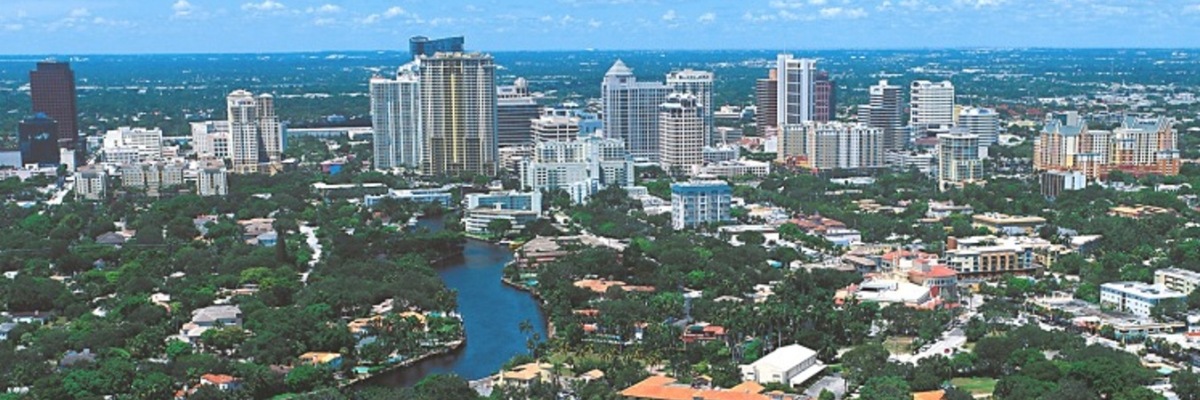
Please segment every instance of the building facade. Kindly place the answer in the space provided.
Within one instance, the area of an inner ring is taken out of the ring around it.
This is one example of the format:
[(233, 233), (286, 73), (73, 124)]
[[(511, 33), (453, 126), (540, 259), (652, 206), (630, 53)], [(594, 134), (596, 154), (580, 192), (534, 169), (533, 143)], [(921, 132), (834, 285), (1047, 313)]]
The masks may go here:
[(527, 81), (523, 78), (517, 78), (512, 86), (498, 86), (497, 91), (497, 146), (501, 148), (532, 145), (534, 138), (531, 132), (531, 120), (540, 118), (542, 110), (529, 91)]
[(223, 159), (230, 158), (230, 129), (228, 120), (215, 120), (211, 121), (194, 122), (190, 123), (193, 149), (199, 159), (204, 159), (212, 158)]
[(671, 71), (666, 76), (666, 83), (675, 93), (687, 93), (695, 96), (696, 101), (702, 112), (704, 133), (704, 144), (713, 144), (714, 138), (713, 128), (715, 130), (714, 119), (715, 105), (713, 96), (714, 86), (714, 73), (707, 71), (701, 71), (690, 69)]
[(987, 147), (997, 144), (1001, 127), (998, 113), (994, 109), (974, 107), (964, 107), (958, 115), (957, 126), (979, 137), (981, 146)]
[(818, 71), (814, 79), (813, 100), (813, 121), (818, 122), (828, 122), (836, 120), (837, 113), (836, 94), (836, 82), (831, 79), (829, 73), (825, 71)]
[[(105, 161), (110, 162), (141, 162), (157, 160), (161, 158), (163, 149), (162, 142), (163, 133), (161, 129), (154, 129), (122, 127), (108, 131), (104, 136), (102, 149)], [(128, 155), (134, 156), (134, 160), (130, 161)]]
[(1180, 153), (1177, 144), (1177, 133), (1173, 127), (1174, 121), (1166, 118), (1126, 116), (1115, 130), (1088, 130), (1087, 121), (1080, 118), (1069, 118), (1069, 123), (1059, 119), (1049, 119), (1034, 143), (1034, 169), (1040, 171), (1066, 170), (1083, 172), (1089, 179), (1106, 179), (1110, 172), (1119, 171), (1137, 176), (1151, 175), (1178, 176), (1181, 165)]
[(983, 162), (980, 156), (979, 137), (973, 134), (960, 132), (938, 134), (938, 181), (940, 190), (946, 190), (951, 187), (960, 187), (967, 184), (979, 182), (984, 180)]
[(74, 165), (83, 165), (86, 158), (86, 146), (79, 142), (77, 99), (75, 76), (68, 62), (45, 61), (37, 63), (36, 69), (29, 73), (30, 83), (30, 94), (32, 102), (32, 111), (35, 115), (40, 113), (57, 122), (57, 135), (59, 148), (70, 150), (74, 156)]
[(909, 122), (910, 126), (925, 128), (939, 126), (949, 127), (954, 124), (955, 96), (955, 90), (951, 81), (933, 82), (922, 80), (912, 81), (910, 88), (910, 117)]
[(798, 59), (789, 54), (779, 54), (776, 61), (777, 79), (777, 97), (776, 104), (777, 110), (776, 127), (791, 124), (799, 124), (813, 120), (814, 105), (813, 100), (813, 88), (816, 71), (816, 59)]
[(633, 186), (635, 181), (635, 173), (632, 157), (620, 140), (590, 137), (571, 141), (552, 141), (540, 142), (535, 146), (533, 154), (521, 167), (522, 187), (528, 190), (539, 192), (561, 189), (569, 193), (574, 203), (581, 204), (597, 191), (610, 186), (626, 187)]
[(439, 52), (451, 53), (464, 51), (465, 38), (461, 36), (436, 39), (432, 39), (424, 36), (415, 36), (410, 38), (409, 43), (410, 54), (415, 60), (423, 56), (432, 56)]
[(659, 163), (665, 171), (690, 171), (691, 167), (703, 164), (703, 152), (705, 139), (704, 124), (704, 108), (698, 101), (697, 97), (689, 93), (680, 93), (676, 92), (669, 95), (664, 103), (660, 105), (659, 124), (660, 143), (659, 148)]
[(375, 77), (370, 80), (369, 84), (373, 133), (374, 167), (378, 170), (390, 170), (396, 168), (417, 168), (421, 165), (424, 147), (420, 94), (420, 79), (417, 64), (413, 63), (400, 68), (394, 78)]
[(227, 97), (228, 123), (230, 130), (230, 154), (234, 173), (273, 173), (281, 170), (282, 154), (282, 128), (275, 112), (273, 95), (265, 94), (256, 96), (246, 90), (236, 90)]
[(495, 175), (498, 167), (498, 154), (496, 144), (496, 98), (495, 67), (493, 59), (490, 55), (478, 53), (439, 53), (433, 56), (421, 58), (420, 89), (422, 122), (425, 145), (421, 172), (426, 175), (455, 175), (461, 173), (473, 173), (489, 176)]
[(755, 123), (756, 131), (761, 135), (765, 134), (769, 128), (774, 128), (778, 126), (777, 123), (778, 113), (777, 108), (778, 94), (777, 69), (770, 69), (768, 73), (768, 78), (762, 79), (758, 79), (755, 84), (755, 102), (756, 106)]
[(726, 222), (732, 220), (730, 213), (732, 198), (732, 189), (726, 182), (713, 180), (711, 181), (694, 181), (675, 183), (671, 184), (671, 203), (672, 225), (675, 230), (682, 230), (706, 224)]
[(20, 151), (21, 165), (58, 166), (61, 162), (61, 155), (58, 138), (59, 127), (57, 122), (43, 113), (38, 113), (32, 118), (21, 121), (18, 126), (18, 143)]
[(889, 84), (887, 80), (883, 80), (869, 88), (869, 103), (859, 107), (859, 122), (865, 122), (869, 127), (882, 129), (884, 137), (883, 143), (885, 151), (900, 150), (906, 147), (908, 142), (907, 134), (902, 127), (901, 114), (902, 106), (900, 86)]
[(218, 196), (224, 196), (228, 194), (228, 190), (227, 171), (222, 163), (211, 163), (201, 166), (197, 173), (197, 194), (203, 197)]
[(617, 60), (607, 72), (602, 83), (603, 123), (605, 135), (610, 138), (623, 140), (634, 158), (657, 163), (659, 155), (659, 108), (671, 91), (671, 87), (659, 82), (638, 82), (632, 71), (621, 60)]
[(533, 139), (533, 143), (537, 143), (551, 141), (573, 141), (580, 138), (581, 130), (581, 118), (577, 117), (571, 110), (547, 108), (543, 110), (541, 115), (527, 122), (528, 128), (532, 133)]
[(883, 168), (885, 160), (883, 143), (884, 137), (882, 129), (870, 127), (864, 124), (852, 124), (836, 122), (824, 123), (810, 122), (805, 124), (785, 126), (782, 130), (781, 151), (777, 154), (782, 162), (817, 171)]
[(1200, 285), (1200, 272), (1192, 271), (1179, 268), (1168, 268), (1155, 271), (1154, 284), (1161, 285), (1171, 290), (1185, 294), (1192, 294)]
[(1118, 311), (1126, 312), (1143, 317), (1151, 316), (1153, 308), (1162, 302), (1172, 300), (1181, 301), (1187, 298), (1186, 294), (1171, 290), (1164, 286), (1147, 284), (1142, 282), (1109, 282), (1101, 285), (1100, 302), (1103, 307)]

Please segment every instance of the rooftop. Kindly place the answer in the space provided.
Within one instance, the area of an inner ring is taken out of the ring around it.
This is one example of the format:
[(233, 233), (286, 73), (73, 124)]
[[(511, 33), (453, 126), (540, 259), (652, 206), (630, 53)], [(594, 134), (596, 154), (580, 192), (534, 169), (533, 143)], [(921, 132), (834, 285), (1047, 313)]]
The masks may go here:
[[(678, 384), (676, 379), (660, 375), (649, 377), (638, 383), (621, 391), (621, 395), (629, 398), (663, 400), (771, 400), (770, 396), (761, 393), (765, 389), (760, 385), (753, 382), (745, 382), (729, 389), (697, 387), (683, 384)], [(779, 394), (779, 399), (790, 400), (796, 400), (800, 398), (792, 395)], [(777, 395), (773, 391), (771, 395)]]
[(1142, 297), (1154, 299), (1160, 299), (1179, 298), (1186, 297), (1186, 294), (1174, 291), (1169, 289), (1164, 286), (1131, 281), (1124, 282), (1112, 282), (1101, 284), (1101, 290), (1113, 290)]

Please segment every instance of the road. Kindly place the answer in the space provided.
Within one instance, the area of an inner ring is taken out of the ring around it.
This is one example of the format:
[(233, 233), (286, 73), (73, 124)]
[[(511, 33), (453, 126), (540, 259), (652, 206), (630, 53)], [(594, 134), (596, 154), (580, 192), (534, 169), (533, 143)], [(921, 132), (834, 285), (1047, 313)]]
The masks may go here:
[(317, 228), (313, 226), (301, 225), (299, 229), (306, 237), (306, 243), (312, 251), (312, 257), (308, 264), (308, 268), (302, 275), (302, 283), (306, 284), (309, 277), (315, 267), (320, 260), (322, 255), (322, 247), (318, 239), (315, 234)]

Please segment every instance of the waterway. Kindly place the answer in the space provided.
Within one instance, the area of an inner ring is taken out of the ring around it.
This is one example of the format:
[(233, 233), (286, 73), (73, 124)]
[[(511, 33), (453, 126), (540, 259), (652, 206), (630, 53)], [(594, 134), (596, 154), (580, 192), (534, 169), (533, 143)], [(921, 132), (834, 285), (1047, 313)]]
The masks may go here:
[[(457, 291), (458, 311), (463, 317), (467, 340), (464, 346), (453, 352), (423, 360), (414, 365), (385, 373), (367, 380), (365, 385), (408, 386), (431, 374), (453, 373), (469, 380), (479, 379), (496, 373), (502, 365), (516, 355), (527, 353), (527, 335), (519, 330), (521, 322), (529, 321), (542, 338), (546, 338), (546, 320), (536, 299), (528, 293), (514, 289), (501, 282), (503, 268), (512, 258), (512, 252), (505, 246), (468, 239), (461, 258), (455, 258), (438, 267), (438, 273), (449, 288)], [(426, 218), (418, 221), (417, 229), (425, 228), (436, 231), (445, 228), (440, 218)]]

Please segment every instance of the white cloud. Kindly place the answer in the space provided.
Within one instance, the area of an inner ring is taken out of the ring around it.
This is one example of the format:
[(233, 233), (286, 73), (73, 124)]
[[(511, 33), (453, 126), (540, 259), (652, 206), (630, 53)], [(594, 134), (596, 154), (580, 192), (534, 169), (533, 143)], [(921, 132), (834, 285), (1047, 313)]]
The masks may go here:
[(697, 18), (697, 21), (701, 23), (710, 23), (715, 21), (716, 19), (716, 14), (712, 12), (708, 12), (703, 14)]
[(190, 16), (194, 13), (195, 9), (193, 5), (189, 1), (185, 0), (179, 0), (172, 5), (172, 9), (175, 17), (186, 17)]
[(365, 24), (374, 24), (386, 20), (406, 15), (408, 13), (405, 9), (398, 6), (393, 6), (381, 13), (371, 14), (359, 21)]
[(783, 9), (794, 9), (803, 8), (806, 3), (802, 0), (772, 0), (769, 4), (770, 8)]
[(590, 19), (587, 23), (589, 27), (594, 28), (600, 28), (603, 24), (599, 21), (595, 19)]
[(305, 11), (310, 14), (333, 14), (341, 12), (343, 10), (340, 6), (332, 4), (325, 4), (319, 7), (308, 7)]
[(265, 0), (260, 3), (246, 3), (241, 6), (242, 10), (255, 11), (281, 11), (287, 8), (285, 5), (279, 2), (272, 0)]
[(80, 18), (87, 17), (91, 15), (90, 11), (86, 8), (77, 8), (72, 10), (71, 10), (69, 14), (69, 18)]
[(676, 20), (678, 16), (677, 17), (676, 11), (672, 9), (663, 14), (661, 18), (664, 21), (668, 21), (668, 22)]
[(977, 9), (987, 7), (994, 7), (1002, 5), (1008, 2), (1008, 0), (955, 0), (954, 3), (960, 6), (967, 6), (972, 7)]
[(808, 0), (809, 5), (816, 5), (818, 6), (827, 4), (827, 0)]
[(20, 31), (24, 29), (24, 25), (19, 23), (10, 23), (3, 26), (3, 30), (8, 31), (14, 32), (16, 31)]
[(1194, 4), (1186, 6), (1185, 5), (1183, 12), (1186, 13), (1200, 13), (1200, 3), (1196, 3), (1198, 4)]
[(837, 18), (854, 19), (866, 17), (867, 15), (866, 11), (861, 8), (852, 8), (830, 7), (820, 9), (819, 14), (822, 18), (832, 19)]

